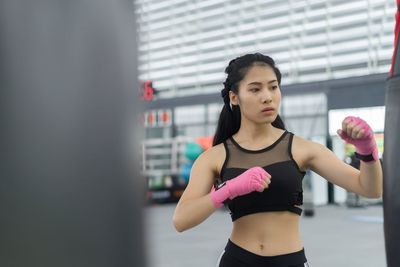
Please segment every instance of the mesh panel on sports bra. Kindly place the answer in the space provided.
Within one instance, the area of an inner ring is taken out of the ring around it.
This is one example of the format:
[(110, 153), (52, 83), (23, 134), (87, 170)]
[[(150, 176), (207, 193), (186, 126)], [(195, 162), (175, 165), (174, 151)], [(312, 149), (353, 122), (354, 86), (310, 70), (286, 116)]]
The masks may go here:
[(259, 150), (248, 150), (240, 146), (233, 138), (229, 138), (226, 142), (229, 152), (229, 159), (226, 164), (225, 168), (242, 168), (247, 169), (251, 168), (255, 166), (260, 166), (262, 167), (276, 163), (285, 161), (289, 161), (291, 159), (288, 151), (289, 139), (290, 136), (286, 130), (274, 143), (267, 147)]

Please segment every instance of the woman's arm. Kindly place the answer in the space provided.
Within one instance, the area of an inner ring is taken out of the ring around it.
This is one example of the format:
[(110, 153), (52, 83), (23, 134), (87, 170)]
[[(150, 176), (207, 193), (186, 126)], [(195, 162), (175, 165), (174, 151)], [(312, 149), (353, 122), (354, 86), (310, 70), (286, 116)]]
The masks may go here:
[(374, 163), (368, 165), (362, 162), (359, 170), (343, 162), (331, 151), (321, 144), (306, 140), (300, 141), (305, 144), (304, 149), (307, 149), (310, 156), (306, 163), (306, 167), (323, 177), (330, 182), (339, 186), (347, 190), (368, 198), (379, 198), (382, 194), (382, 169), (379, 160)]
[(219, 153), (217, 149), (208, 150), (197, 159), (193, 165), (190, 176), (189, 183), (176, 208), (173, 221), (176, 229), (180, 232), (195, 226), (202, 222), (208, 217), (218, 208), (223, 207), (223, 201), (227, 199), (233, 199), (238, 196), (247, 194), (256, 191), (261, 192), (269, 186), (271, 176), (262, 167), (256, 166), (251, 168), (234, 178), (222, 183), (218, 190), (214, 190), (209, 193), (214, 180), (215, 174), (218, 173), (216, 165), (217, 160), (221, 155), (221, 151)]
[(173, 224), (178, 232), (182, 232), (198, 225), (206, 219), (217, 209), (211, 201), (210, 192), (214, 181), (216, 166), (214, 155), (218, 148), (214, 147), (202, 153), (196, 160), (193, 165), (191, 170), (189, 182), (176, 207), (173, 218)]
[(378, 198), (382, 196), (383, 186), (382, 172), (382, 168), (379, 160), (372, 164), (366, 164), (361, 161), (360, 166), (360, 177), (361, 183), (365, 189), (367, 195), (371, 196), (371, 198)]
[(356, 147), (357, 152), (355, 153), (356, 157), (360, 157), (361, 182), (366, 190), (373, 196), (380, 197), (382, 194), (382, 168), (380, 164), (377, 146), (372, 129), (365, 121), (358, 117), (349, 116), (344, 119), (342, 123), (342, 129), (337, 131), (338, 135), (346, 142), (352, 144)]
[(376, 145), (372, 131), (368, 124), (360, 118), (348, 117), (343, 121), (341, 130), (338, 130), (338, 135), (346, 141), (355, 145), (358, 152), (363, 155), (370, 155), (370, 162), (365, 163), (361, 160), (360, 167), (360, 171), (338, 159), (335, 154), (325, 147), (319, 144), (305, 140), (300, 141), (305, 149), (307, 149), (307, 159), (305, 165), (313, 171), (335, 184), (350, 191), (368, 198), (378, 198), (382, 196), (382, 168), (378, 156)]

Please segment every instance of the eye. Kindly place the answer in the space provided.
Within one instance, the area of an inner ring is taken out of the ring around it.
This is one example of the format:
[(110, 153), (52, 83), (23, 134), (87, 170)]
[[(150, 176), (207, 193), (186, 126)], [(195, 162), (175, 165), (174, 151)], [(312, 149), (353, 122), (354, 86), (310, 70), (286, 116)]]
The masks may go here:
[(250, 89), (250, 91), (255, 92), (259, 90), (259, 88), (254, 88)]
[(279, 87), (277, 86), (273, 86), (272, 89), (275, 90)]

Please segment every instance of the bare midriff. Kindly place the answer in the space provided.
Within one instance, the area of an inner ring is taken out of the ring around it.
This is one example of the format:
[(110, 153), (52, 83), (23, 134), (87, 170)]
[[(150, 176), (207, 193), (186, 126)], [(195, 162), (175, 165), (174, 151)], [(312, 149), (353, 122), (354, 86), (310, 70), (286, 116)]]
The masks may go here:
[(280, 211), (278, 212), (264, 212), (247, 215), (235, 220), (233, 224), (233, 230), (230, 237), (231, 241), (244, 249), (261, 256), (273, 256), (296, 252), (301, 250), (303, 246), (299, 231), (299, 215), (288, 211)]

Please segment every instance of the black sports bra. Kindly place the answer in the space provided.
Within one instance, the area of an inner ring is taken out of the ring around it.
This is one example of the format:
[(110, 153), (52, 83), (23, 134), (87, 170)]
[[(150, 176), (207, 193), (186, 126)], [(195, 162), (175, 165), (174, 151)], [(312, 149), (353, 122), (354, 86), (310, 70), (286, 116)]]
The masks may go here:
[(226, 157), (218, 180), (214, 186), (216, 187), (225, 181), (236, 177), (248, 169), (257, 166), (263, 167), (271, 176), (271, 182), (268, 187), (262, 192), (255, 191), (246, 195), (236, 197), (233, 200), (227, 199), (224, 203), (229, 209), (233, 221), (243, 216), (260, 212), (275, 211), (291, 211), (301, 216), (302, 209), (294, 205), (303, 205), (302, 182), (305, 172), (301, 172), (298, 165), (294, 160), (291, 151), (293, 137), (293, 133), (286, 131), (272, 145), (260, 150), (248, 150), (242, 147), (231, 137), (224, 141), (224, 145), (226, 152)]

